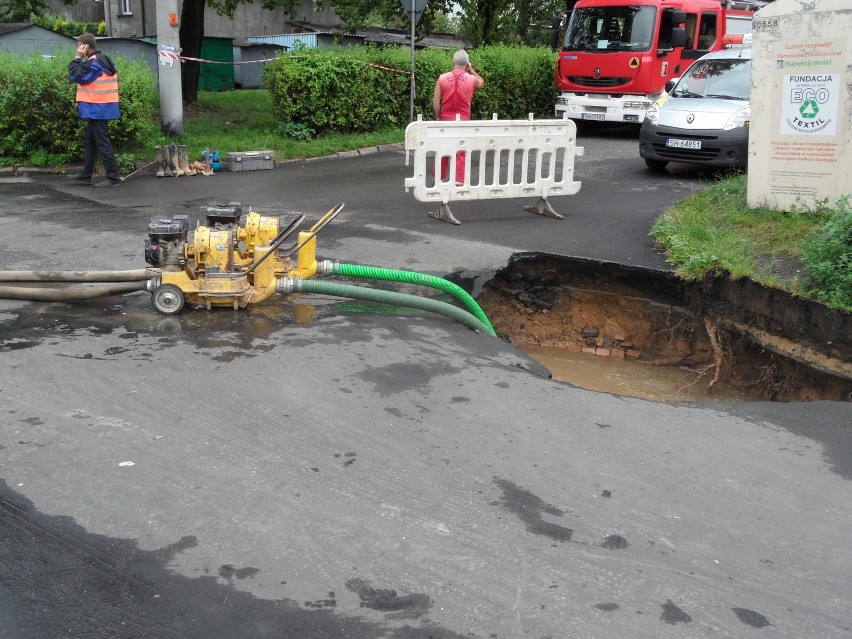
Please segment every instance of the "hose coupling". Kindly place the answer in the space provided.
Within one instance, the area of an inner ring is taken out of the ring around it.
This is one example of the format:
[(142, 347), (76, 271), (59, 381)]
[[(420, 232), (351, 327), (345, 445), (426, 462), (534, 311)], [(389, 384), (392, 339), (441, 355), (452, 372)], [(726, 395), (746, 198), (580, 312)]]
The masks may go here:
[(333, 264), (331, 260), (323, 260), (317, 263), (317, 275), (333, 275)]
[(153, 293), (161, 284), (161, 278), (159, 275), (146, 281), (146, 288), (147, 292)]
[(295, 282), (294, 278), (290, 277), (283, 277), (276, 280), (276, 288), (275, 286), (276, 293), (287, 295), (293, 294), (295, 291)]

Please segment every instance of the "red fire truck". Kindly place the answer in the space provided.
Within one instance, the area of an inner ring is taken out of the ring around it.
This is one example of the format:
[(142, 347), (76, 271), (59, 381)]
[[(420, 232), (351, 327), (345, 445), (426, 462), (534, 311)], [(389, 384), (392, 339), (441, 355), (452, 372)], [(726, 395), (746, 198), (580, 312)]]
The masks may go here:
[(558, 117), (566, 115), (572, 119), (640, 124), (654, 96), (661, 94), (667, 81), (678, 77), (694, 60), (711, 51), (723, 48), (724, 35), (750, 33), (753, 12), (766, 4), (766, 0), (578, 0), (571, 11), (564, 39), (556, 66), (556, 85), (560, 94), (556, 101), (555, 110)]

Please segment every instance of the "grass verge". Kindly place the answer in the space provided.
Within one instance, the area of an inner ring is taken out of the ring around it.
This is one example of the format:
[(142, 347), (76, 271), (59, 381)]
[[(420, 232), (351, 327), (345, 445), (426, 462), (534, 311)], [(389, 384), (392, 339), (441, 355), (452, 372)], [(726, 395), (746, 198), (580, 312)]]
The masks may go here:
[(814, 247), (820, 243), (820, 238), (836, 219), (849, 215), (844, 207), (838, 212), (825, 208), (784, 212), (765, 207), (750, 209), (747, 204), (747, 175), (743, 174), (722, 180), (669, 208), (653, 225), (650, 234), (667, 253), (667, 259), (681, 278), (697, 280), (709, 275), (726, 274), (735, 279), (745, 277), (769, 287), (784, 289), (798, 296), (820, 300), (833, 308), (852, 312), (852, 293), (844, 283), (829, 282), (835, 293), (827, 297), (821, 293), (825, 286), (816, 287), (806, 265), (810, 265)]
[(203, 149), (216, 149), (224, 160), (229, 152), (273, 150), (277, 161), (302, 158), (321, 157), (348, 150), (402, 142), (404, 138), (404, 129), (391, 127), (372, 133), (345, 135), (328, 135), (309, 139), (303, 129), (294, 131), (302, 134), (299, 139), (286, 135), (272, 114), (272, 103), (268, 92), (262, 89), (215, 92), (199, 92), (198, 102), (184, 107), (184, 135), (176, 138), (161, 138), (150, 143), (141, 153), (145, 158), (154, 159), (156, 145), (172, 142), (187, 145), (191, 160), (200, 159)]

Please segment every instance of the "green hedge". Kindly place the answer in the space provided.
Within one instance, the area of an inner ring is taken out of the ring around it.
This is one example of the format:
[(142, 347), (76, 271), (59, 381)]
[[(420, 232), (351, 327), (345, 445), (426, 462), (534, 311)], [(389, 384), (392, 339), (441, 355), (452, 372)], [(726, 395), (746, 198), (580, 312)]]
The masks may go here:
[[(58, 51), (52, 59), (41, 56), (22, 57), (0, 52), (0, 166), (26, 165), (35, 166), (55, 166), (82, 159), (85, 124), (80, 120), (75, 100), (76, 85), (67, 79), (67, 66), (70, 59), (67, 52)], [(110, 122), (110, 132), (117, 155), (128, 154), (139, 148), (156, 133), (154, 117), (157, 99), (153, 76), (147, 63), (116, 57), (114, 61), (119, 71), (121, 120)]]
[(60, 16), (45, 14), (44, 15), (32, 16), (33, 23), (67, 36), (75, 38), (80, 34), (86, 32), (102, 36), (106, 35), (106, 25), (104, 21), (92, 23), (80, 22), (71, 22)]
[[(366, 46), (360, 47), (302, 50), (267, 65), (264, 70), (264, 80), (272, 98), (274, 115), (281, 124), (291, 123), (309, 128), (319, 134), (331, 132), (348, 133), (371, 132), (382, 128), (407, 125), (410, 108), (411, 49), (399, 47), (378, 48)], [(472, 119), (490, 119), (495, 112), (502, 119), (521, 119), (532, 113), (539, 117), (552, 117), (556, 94), (554, 79), (555, 55), (549, 49), (500, 46), (490, 46), (470, 51), (471, 63), (487, 82), (485, 88), (475, 94), (472, 107)], [(435, 82), (440, 74), (452, 69), (452, 50), (424, 49), (415, 54), (415, 114), (422, 114), (425, 119), (434, 119), (432, 99)]]

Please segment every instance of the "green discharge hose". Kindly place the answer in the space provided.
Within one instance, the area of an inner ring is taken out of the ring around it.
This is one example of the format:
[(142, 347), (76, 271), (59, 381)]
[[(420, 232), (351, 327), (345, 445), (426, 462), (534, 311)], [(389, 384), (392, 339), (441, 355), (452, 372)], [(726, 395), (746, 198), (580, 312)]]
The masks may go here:
[(452, 295), (462, 303), (476, 317), (488, 328), (488, 334), (497, 335), (486, 315), (476, 301), (465, 291), (457, 285), (443, 278), (422, 273), (377, 267), (342, 263), (331, 263), (331, 274), (336, 275), (390, 281), (394, 281), (436, 288)]
[(292, 292), (323, 294), (415, 308), (440, 314), (458, 321), (468, 327), (486, 334), (495, 335), (493, 329), (465, 310), (451, 304), (432, 299), (397, 292), (343, 284), (327, 281), (311, 279), (306, 280), (300, 279), (291, 280), (287, 278), (292, 284)]

